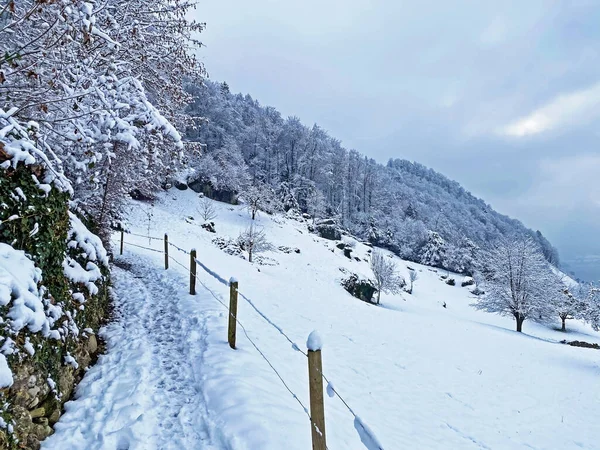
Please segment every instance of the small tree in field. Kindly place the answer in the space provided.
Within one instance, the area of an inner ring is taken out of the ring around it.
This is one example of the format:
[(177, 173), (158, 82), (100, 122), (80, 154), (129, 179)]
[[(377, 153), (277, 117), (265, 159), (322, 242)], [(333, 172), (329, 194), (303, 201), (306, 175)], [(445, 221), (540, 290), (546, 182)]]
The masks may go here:
[(272, 246), (267, 240), (266, 235), (263, 229), (258, 228), (251, 224), (246, 230), (239, 235), (237, 242), (240, 248), (248, 253), (248, 259), (251, 263), (254, 254), (270, 250)]
[(212, 201), (206, 197), (202, 197), (199, 204), (198, 211), (203, 220), (206, 222), (214, 220), (217, 216), (217, 212)]
[(375, 286), (377, 289), (377, 297), (376, 304), (380, 304), (380, 298), (381, 292), (384, 292), (394, 294), (398, 293), (405, 284), (405, 282), (403, 278), (396, 273), (396, 266), (393, 260), (385, 256), (384, 253), (379, 250), (373, 250), (371, 257), (371, 268), (373, 272), (375, 280)]
[(563, 288), (557, 293), (554, 306), (558, 315), (561, 320), (561, 330), (566, 332), (566, 320), (584, 318), (587, 309), (587, 305), (585, 299), (574, 293), (565, 286), (563, 281)]
[(490, 252), (482, 256), (482, 260), (480, 264), (481, 276), (485, 289), (486, 295), (482, 296), (473, 306), (477, 309), (488, 312), (514, 317), (516, 324), (516, 331), (521, 332), (523, 323), (526, 319), (539, 320), (546, 320), (555, 314), (552, 299), (561, 288), (558, 278), (551, 269), (536, 244), (530, 239), (516, 239), (499, 241)]
[(412, 295), (414, 283), (418, 278), (418, 273), (414, 270), (409, 270), (409, 277), (410, 287), (408, 291), (407, 292)]

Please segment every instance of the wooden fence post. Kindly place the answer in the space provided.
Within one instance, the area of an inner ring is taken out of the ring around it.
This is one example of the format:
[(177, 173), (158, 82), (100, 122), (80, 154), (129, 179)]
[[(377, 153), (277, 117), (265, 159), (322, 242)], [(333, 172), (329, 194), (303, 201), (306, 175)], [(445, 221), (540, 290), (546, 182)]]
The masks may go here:
[(120, 249), (120, 255), (124, 254), (123, 253), (124, 241), (124, 232), (125, 231), (121, 230), (121, 234)]
[(310, 403), (311, 428), (312, 436), (312, 446), (313, 450), (326, 450), (326, 443), (323, 389), (321, 343), (317, 333), (313, 332), (309, 337), (308, 344), (308, 359), (309, 381)]
[(168, 258), (169, 260), (168, 251), (168, 236), (166, 232), (164, 235), (164, 253), (165, 269), (166, 271), (169, 267), (169, 263)]
[(196, 250), (192, 249), (190, 253), (190, 295), (195, 295), (196, 291), (195, 287), (196, 285)]
[(238, 297), (238, 282), (233, 276), (230, 280), (230, 298), (229, 313), (228, 336), (228, 341), (231, 348), (235, 350), (236, 340), (236, 325)]

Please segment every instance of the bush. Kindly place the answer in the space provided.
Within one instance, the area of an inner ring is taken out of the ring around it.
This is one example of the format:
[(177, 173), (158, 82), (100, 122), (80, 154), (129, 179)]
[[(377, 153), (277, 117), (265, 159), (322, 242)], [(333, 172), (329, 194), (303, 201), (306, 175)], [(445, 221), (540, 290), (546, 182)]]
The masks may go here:
[(465, 277), (464, 277), (461, 283), (461, 287), (465, 287), (470, 286), (475, 284), (474, 278), (467, 276)]

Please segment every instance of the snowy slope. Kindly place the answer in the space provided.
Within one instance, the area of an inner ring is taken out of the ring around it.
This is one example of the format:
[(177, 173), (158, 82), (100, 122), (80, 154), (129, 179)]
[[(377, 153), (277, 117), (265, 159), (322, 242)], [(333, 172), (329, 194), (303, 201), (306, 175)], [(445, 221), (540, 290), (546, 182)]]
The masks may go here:
[[(216, 235), (201, 229), (195, 193), (171, 190), (150, 210), (146, 204), (132, 202), (130, 219), (132, 232), (160, 236), (168, 232), (170, 241), (186, 249), (197, 248), (198, 259), (225, 278), (237, 277), (241, 291), (303, 350), (310, 331), (319, 330), (324, 342), (323, 355), (324, 371), (339, 392), (388, 450), (404, 448), (432, 449), (597, 448), (600, 436), (596, 421), (600, 413), (599, 352), (560, 344), (561, 339), (600, 342), (600, 335), (580, 323), (568, 322), (569, 334), (526, 322), (522, 334), (515, 333), (512, 320), (473, 310), (469, 305), (474, 301), (465, 288), (445, 285), (434, 270), (408, 262), (420, 273), (412, 295), (383, 296), (379, 307), (356, 300), (341, 288), (342, 268), (370, 276), (369, 263), (347, 259), (332, 243), (307, 232), (306, 223), (279, 216), (261, 215), (257, 220), (275, 246), (299, 247), (301, 253), (265, 252), (275, 265), (257, 265), (223, 252), (210, 241), (216, 236), (234, 238), (251, 222), (244, 208), (217, 203)], [(124, 316), (106, 329), (110, 351), (87, 375), (57, 428), (57, 433), (45, 443), (44, 448), (112, 448), (163, 448), (310, 449), (310, 425), (304, 411), (239, 329), (237, 350), (231, 350), (226, 343), (227, 311), (199, 284), (197, 296), (187, 295), (189, 276), (184, 268), (173, 263), (167, 272), (163, 267), (164, 255), (125, 244), (125, 255), (117, 259), (132, 266), (131, 270), (116, 270), (117, 297)], [(251, 337), (304, 405), (308, 406), (307, 359), (241, 298), (238, 316)], [(339, 399), (326, 397), (327, 440), (329, 449), (364, 449), (353, 425), (353, 417)], [(199, 267), (199, 280), (227, 304), (229, 290)], [(162, 241), (126, 235), (126, 242), (162, 250)], [(352, 254), (367, 260), (368, 247), (358, 243)], [(190, 257), (171, 248), (171, 254), (187, 268)], [(397, 259), (400, 270), (408, 279), (407, 263)], [(176, 366), (166, 370), (165, 356), (170, 354)], [(142, 326), (130, 317), (136, 313), (146, 318)], [(93, 409), (96, 425), (85, 424)], [(192, 404), (180, 404), (184, 397)]]

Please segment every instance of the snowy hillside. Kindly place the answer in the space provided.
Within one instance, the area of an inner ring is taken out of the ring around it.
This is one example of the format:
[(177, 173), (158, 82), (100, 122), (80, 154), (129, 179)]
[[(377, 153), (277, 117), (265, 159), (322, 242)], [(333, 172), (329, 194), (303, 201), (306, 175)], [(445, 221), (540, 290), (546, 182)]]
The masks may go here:
[[(600, 342), (600, 335), (580, 323), (569, 321), (567, 334), (526, 321), (523, 334), (514, 332), (514, 321), (474, 310), (468, 288), (459, 287), (462, 276), (456, 275), (457, 286), (449, 286), (439, 279), (443, 272), (395, 258), (404, 277), (408, 279), (407, 265), (419, 271), (413, 294), (383, 295), (380, 307), (354, 299), (340, 285), (343, 269), (369, 277), (368, 247), (357, 242), (352, 254), (362, 260), (348, 259), (335, 244), (308, 232), (306, 221), (262, 214), (256, 220), (276, 250), (262, 253), (263, 265), (228, 254), (212, 242), (214, 238), (234, 239), (251, 223), (246, 209), (217, 202), (216, 234), (200, 228), (197, 193), (172, 190), (162, 196), (154, 207), (138, 202), (131, 202), (130, 232), (160, 237), (168, 233), (169, 241), (187, 250), (197, 249), (197, 259), (224, 278), (237, 277), (240, 291), (303, 350), (310, 331), (319, 330), (324, 342), (323, 371), (356, 414), (373, 430), (383, 448), (453, 449), (598, 448), (600, 354), (595, 350), (568, 346), (558, 342), (564, 339)], [(125, 255), (116, 257), (113, 272), (117, 320), (104, 330), (109, 350), (87, 374), (56, 428), (56, 433), (44, 442), (42, 448), (100, 449), (203, 448), (302, 450), (310, 448), (310, 426), (306, 413), (239, 328), (237, 350), (231, 350), (227, 344), (227, 312), (203, 284), (227, 305), (228, 288), (199, 267), (197, 295), (189, 296), (189, 256), (170, 247), (170, 253), (183, 267), (173, 261), (165, 272), (162, 241), (125, 234)], [(241, 297), (238, 315), (247, 332), (301, 403), (308, 406), (307, 359)], [(364, 449), (353, 424), (354, 418), (338, 398), (325, 398), (328, 449)], [(129, 244), (154, 248), (151, 252)], [(299, 250), (286, 253), (279, 246)], [(114, 236), (117, 255), (119, 235)]]

